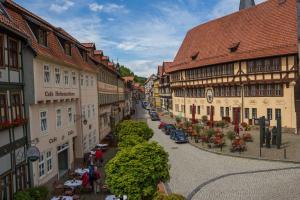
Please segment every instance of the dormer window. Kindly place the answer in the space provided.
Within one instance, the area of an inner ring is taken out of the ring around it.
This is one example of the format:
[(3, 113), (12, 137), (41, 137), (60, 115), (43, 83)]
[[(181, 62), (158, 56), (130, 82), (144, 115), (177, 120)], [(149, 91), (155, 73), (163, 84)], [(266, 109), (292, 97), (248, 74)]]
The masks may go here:
[(38, 43), (44, 46), (47, 46), (47, 31), (42, 29), (38, 29), (37, 33), (37, 37)]
[(191, 59), (194, 60), (196, 60), (197, 56), (198, 58), (199, 52), (198, 50), (197, 52), (195, 52), (191, 55)]
[(228, 48), (231, 53), (236, 52), (240, 44), (240, 42), (236, 42), (238, 43), (233, 43), (228, 47), (230, 48)]
[(66, 42), (64, 46), (65, 54), (69, 55), (70, 57), (71, 55), (71, 44), (67, 42)]
[(82, 58), (84, 62), (87, 62), (87, 52), (83, 49), (78, 47), (78, 51), (79, 51)]

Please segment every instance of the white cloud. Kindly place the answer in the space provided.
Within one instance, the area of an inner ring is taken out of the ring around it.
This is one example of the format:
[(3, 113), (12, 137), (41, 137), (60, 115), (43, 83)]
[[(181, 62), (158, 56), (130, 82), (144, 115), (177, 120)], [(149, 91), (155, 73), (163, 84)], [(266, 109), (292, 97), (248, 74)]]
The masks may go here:
[(65, 0), (61, 1), (58, 5), (58, 3), (55, 3), (51, 4), (49, 9), (52, 11), (57, 12), (55, 13), (60, 13), (67, 10), (74, 5), (74, 2), (70, 0)]
[(155, 75), (157, 72), (157, 66), (162, 63), (152, 60), (130, 60), (132, 61), (124, 60), (120, 60), (120, 63), (124, 64), (124, 65), (129, 67), (134, 73), (140, 76), (148, 77), (149, 76), (154, 73)]
[(119, 12), (128, 13), (128, 11), (125, 7), (124, 5), (120, 5), (111, 3), (105, 4), (91, 3), (93, 4), (89, 4), (89, 7), (91, 11), (97, 12), (101, 12), (112, 13)]

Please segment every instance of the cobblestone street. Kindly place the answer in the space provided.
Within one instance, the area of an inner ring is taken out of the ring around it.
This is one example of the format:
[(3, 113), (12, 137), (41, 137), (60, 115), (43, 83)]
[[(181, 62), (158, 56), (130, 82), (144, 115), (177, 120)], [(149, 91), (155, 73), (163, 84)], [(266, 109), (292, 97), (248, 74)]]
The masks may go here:
[[(158, 122), (152, 122), (148, 117), (148, 114), (142, 109), (137, 109), (139, 118), (148, 118), (148, 123), (155, 133), (153, 139), (161, 144), (169, 154), (171, 169), (171, 177), (170, 181), (167, 185), (172, 192), (179, 193), (194, 200), (211, 199), (228, 199), (232, 200), (253, 199), (261, 199), (265, 200), (272, 199), (299, 199), (300, 192), (298, 189), (298, 185), (300, 178), (300, 169), (289, 169), (287, 168), (300, 167), (300, 165), (277, 162), (271, 162), (217, 155), (197, 149), (189, 144), (176, 144), (166, 135), (158, 129)], [(241, 174), (231, 175), (231, 173), (241, 173), (244, 172), (251, 172), (248, 174)], [(282, 169), (284, 168), (288, 169), (277, 171), (267, 171), (270, 170)], [(260, 170), (267, 170), (256, 174), (255, 172)]]

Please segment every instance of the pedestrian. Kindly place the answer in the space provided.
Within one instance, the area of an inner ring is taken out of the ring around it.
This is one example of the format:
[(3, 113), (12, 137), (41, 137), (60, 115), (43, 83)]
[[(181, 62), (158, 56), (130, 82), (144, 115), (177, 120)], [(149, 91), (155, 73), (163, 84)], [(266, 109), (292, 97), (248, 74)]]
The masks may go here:
[(94, 182), (95, 194), (99, 192), (100, 192), (101, 178), (100, 172), (98, 170), (96, 166), (94, 168)]
[(97, 166), (102, 166), (103, 158), (103, 154), (102, 150), (98, 148), (95, 153), (95, 157), (97, 164)]
[(88, 170), (89, 168), (89, 181), (91, 188), (92, 186), (92, 191), (94, 191), (94, 166), (90, 165), (89, 165)]
[(94, 157), (91, 153), (89, 156), (89, 165), (94, 165)]

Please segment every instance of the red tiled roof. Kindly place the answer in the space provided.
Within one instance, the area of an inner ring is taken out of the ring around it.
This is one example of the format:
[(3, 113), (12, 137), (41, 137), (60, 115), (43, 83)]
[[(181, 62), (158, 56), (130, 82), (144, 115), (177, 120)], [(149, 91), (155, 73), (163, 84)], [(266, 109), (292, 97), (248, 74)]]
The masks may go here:
[[(32, 47), (36, 52), (38, 56), (44, 57), (66, 65), (69, 65), (75, 68), (82, 69), (93, 72), (96, 70), (96, 65), (92, 61), (88, 59), (88, 62), (84, 62), (76, 46), (72, 44), (71, 51), (71, 56), (66, 55), (58, 40), (57, 35), (58, 33), (63, 35), (64, 37), (69, 38), (71, 43), (78, 45), (82, 45), (76, 42), (77, 40), (60, 28), (56, 28), (47, 22), (23, 8), (18, 5), (14, 2), (10, 0), (6, 0), (4, 5), (14, 24), (23, 32), (29, 36), (32, 43)], [(30, 29), (26, 21), (25, 17), (26, 15), (32, 17), (44, 26), (47, 27), (48, 35), (47, 39), (48, 41), (48, 47), (41, 46), (43, 45), (38, 44), (37, 40)]]
[(95, 47), (95, 43), (80, 43), (87, 48), (94, 48)]
[(101, 50), (95, 50), (94, 53), (94, 55), (103, 55), (103, 51)]
[[(296, 0), (288, 0), (280, 4), (278, 0), (269, 0), (251, 8), (243, 10), (198, 26), (190, 30), (187, 34), (171, 66), (167, 68), (167, 72), (215, 64), (255, 58), (290, 54), (294, 54), (298, 52), (297, 24), (297, 9)], [(233, 52), (229, 52), (229, 48), (238, 43), (237, 50)]]

